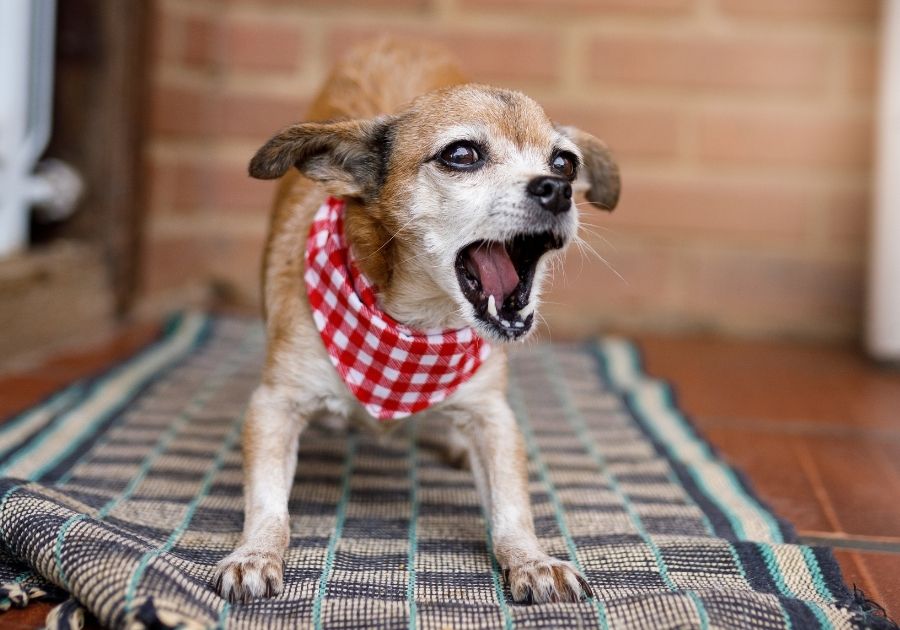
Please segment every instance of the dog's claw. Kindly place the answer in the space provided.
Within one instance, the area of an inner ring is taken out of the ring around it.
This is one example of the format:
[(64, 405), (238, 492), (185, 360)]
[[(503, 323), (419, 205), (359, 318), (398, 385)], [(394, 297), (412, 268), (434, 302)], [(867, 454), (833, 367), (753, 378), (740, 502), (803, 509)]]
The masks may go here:
[(580, 575), (581, 574), (576, 574), (576, 578), (578, 582), (582, 589), (584, 598), (594, 598), (594, 592), (592, 588), (585, 578)]
[(524, 588), (524, 596), (520, 603), (527, 604), (532, 604), (534, 600), (533, 595), (533, 590), (529, 585)]
[(216, 570), (215, 589), (224, 598), (233, 603), (245, 603), (257, 597), (270, 597), (281, 593), (283, 586), (283, 563), (280, 555), (272, 552), (238, 548), (218, 564)]
[(570, 563), (548, 556), (542, 558), (523, 562), (511, 566), (504, 572), (514, 601), (525, 604), (553, 602), (578, 602), (593, 596), (593, 591), (587, 582)]

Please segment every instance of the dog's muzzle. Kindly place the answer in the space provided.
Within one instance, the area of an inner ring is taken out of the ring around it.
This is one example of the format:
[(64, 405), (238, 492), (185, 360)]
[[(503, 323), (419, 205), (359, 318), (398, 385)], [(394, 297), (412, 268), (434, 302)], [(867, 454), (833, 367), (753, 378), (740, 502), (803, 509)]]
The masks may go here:
[(532, 326), (534, 317), (534, 304), (530, 303), (533, 283), (538, 262), (545, 252), (563, 247), (564, 239), (550, 231), (531, 234), (521, 234), (506, 242), (486, 241), (476, 241), (463, 248), (457, 255), (455, 268), (458, 281), (464, 296), (474, 307), (475, 316), (502, 339), (514, 340), (526, 334)]

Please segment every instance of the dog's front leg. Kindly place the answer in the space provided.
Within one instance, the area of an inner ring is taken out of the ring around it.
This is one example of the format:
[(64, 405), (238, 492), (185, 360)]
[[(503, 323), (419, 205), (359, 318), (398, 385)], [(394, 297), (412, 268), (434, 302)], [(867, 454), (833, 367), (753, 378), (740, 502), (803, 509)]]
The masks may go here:
[(524, 443), (511, 410), (501, 394), (489, 399), (486, 404), (465, 414), (454, 415), (454, 425), (467, 445), (470, 463), (484, 508), (491, 524), (494, 553), (502, 569), (507, 571), (511, 594), (515, 601), (539, 603), (554, 601), (579, 601), (585, 596), (592, 596), (591, 588), (571, 563), (554, 558), (543, 551), (535, 534), (531, 511)]
[(283, 590), (283, 555), (289, 541), (288, 499), (296, 466), (299, 434), (306, 424), (306, 418), (292, 409), (288, 400), (266, 385), (260, 385), (252, 396), (245, 421), (243, 436), (244, 499), (245, 505), (243, 534), (239, 546), (218, 564), (216, 572), (218, 592), (231, 601), (246, 601), (255, 597), (276, 595)]

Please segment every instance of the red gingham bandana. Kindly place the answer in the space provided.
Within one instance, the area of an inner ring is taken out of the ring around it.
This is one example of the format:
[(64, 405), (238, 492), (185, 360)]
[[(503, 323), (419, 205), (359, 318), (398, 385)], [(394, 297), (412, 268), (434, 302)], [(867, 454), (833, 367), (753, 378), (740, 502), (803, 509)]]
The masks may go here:
[(445, 399), (474, 374), (490, 353), (491, 347), (471, 329), (416, 331), (396, 321), (378, 307), (375, 288), (356, 266), (344, 238), (343, 227), (344, 201), (333, 197), (326, 200), (315, 215), (307, 242), (305, 281), (314, 321), (332, 362), (349, 389), (371, 415), (380, 419), (399, 419), (423, 410)]

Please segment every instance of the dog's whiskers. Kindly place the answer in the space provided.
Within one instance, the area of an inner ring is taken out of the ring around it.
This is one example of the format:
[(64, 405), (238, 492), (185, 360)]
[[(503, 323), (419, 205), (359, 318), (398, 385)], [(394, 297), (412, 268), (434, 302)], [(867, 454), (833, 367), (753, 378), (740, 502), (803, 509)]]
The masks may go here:
[(576, 236), (573, 242), (579, 245), (579, 250), (581, 253), (583, 247), (585, 248), (607, 267), (622, 281), (627, 285), (630, 284), (607, 260), (596, 251), (596, 249), (579, 236)]
[(613, 243), (603, 235), (596, 232), (583, 225), (580, 225), (580, 228), (584, 229), (586, 233), (601, 241), (612, 249), (617, 250), (615, 244)]

